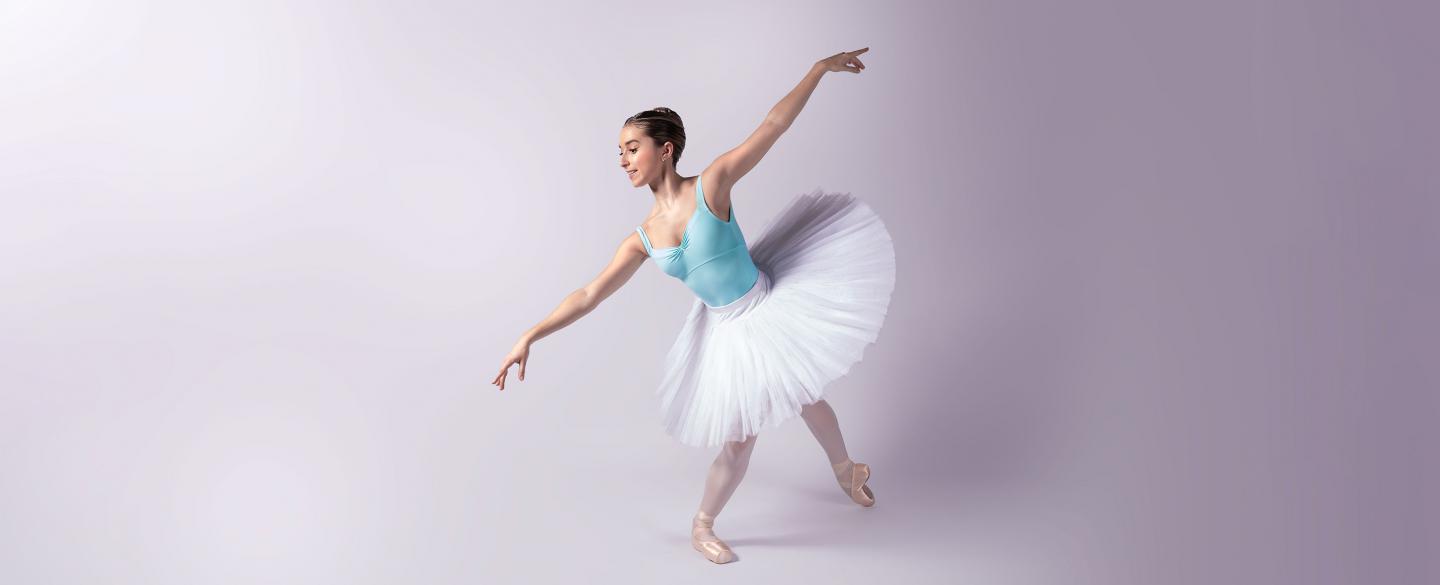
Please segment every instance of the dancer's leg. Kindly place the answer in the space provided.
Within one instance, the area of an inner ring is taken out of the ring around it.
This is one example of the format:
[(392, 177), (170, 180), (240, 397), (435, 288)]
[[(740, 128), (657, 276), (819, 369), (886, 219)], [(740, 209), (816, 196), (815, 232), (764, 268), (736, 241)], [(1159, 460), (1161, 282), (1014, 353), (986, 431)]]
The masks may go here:
[(710, 467), (699, 511), (710, 518), (718, 515), (728, 501), (748, 469), (749, 460), (758, 435), (752, 435), (744, 440), (726, 442)]
[(802, 406), (801, 415), (807, 425), (824, 450), (832, 466), (849, 461), (849, 457), (834, 409), (829, 405), (827, 401), (823, 399), (812, 404)]
[(874, 504), (873, 490), (863, 484), (868, 480), (870, 471), (868, 465), (854, 463), (849, 457), (835, 412), (828, 402), (822, 399), (813, 404), (802, 406), (801, 416), (826, 453), (837, 481), (843, 491), (855, 502), (868, 507)]
[(717, 563), (727, 563), (737, 559), (729, 547), (713, 533), (714, 520), (728, 501), (745, 474), (758, 434), (741, 441), (726, 442), (710, 468), (699, 509), (692, 522), (692, 545), (710, 560)]

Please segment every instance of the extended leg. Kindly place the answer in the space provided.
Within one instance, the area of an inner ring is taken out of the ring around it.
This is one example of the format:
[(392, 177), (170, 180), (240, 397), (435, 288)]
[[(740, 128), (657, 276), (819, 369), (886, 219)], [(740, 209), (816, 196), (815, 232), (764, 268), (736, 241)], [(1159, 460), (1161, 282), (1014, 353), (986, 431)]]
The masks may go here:
[(839, 485), (853, 501), (867, 507), (872, 506), (875, 502), (873, 492), (865, 483), (869, 479), (869, 465), (854, 463), (849, 457), (835, 412), (828, 402), (822, 399), (813, 404), (803, 406), (801, 415), (812, 433), (821, 445), (830, 461), (833, 472)]
[(823, 399), (812, 404), (802, 406), (801, 416), (825, 452), (832, 466), (848, 461), (849, 457), (834, 409)]
[(726, 504), (745, 475), (758, 434), (741, 441), (726, 442), (710, 468), (699, 509), (692, 523), (692, 545), (714, 563), (726, 563), (736, 560), (736, 556), (725, 543), (715, 536), (713, 529), (714, 520)]

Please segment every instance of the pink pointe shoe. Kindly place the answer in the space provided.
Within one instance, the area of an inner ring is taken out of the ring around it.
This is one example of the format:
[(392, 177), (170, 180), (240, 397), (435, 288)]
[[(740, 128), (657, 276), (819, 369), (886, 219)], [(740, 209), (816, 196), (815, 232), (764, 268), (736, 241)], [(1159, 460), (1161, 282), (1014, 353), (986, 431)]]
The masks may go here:
[(832, 465), (838, 483), (843, 491), (856, 503), (869, 508), (875, 504), (875, 498), (871, 489), (865, 485), (870, 476), (870, 470), (867, 464), (857, 463), (847, 459), (846, 461)]
[(692, 530), (692, 546), (713, 563), (722, 564), (734, 561), (738, 558), (730, 548), (714, 534), (713, 529), (714, 518), (701, 512), (693, 519)]

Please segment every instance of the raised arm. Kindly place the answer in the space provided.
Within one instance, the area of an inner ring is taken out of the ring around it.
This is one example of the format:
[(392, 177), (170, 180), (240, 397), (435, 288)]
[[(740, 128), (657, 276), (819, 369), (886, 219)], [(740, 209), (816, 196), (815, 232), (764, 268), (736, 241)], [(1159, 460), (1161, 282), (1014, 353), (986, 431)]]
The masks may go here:
[[(754, 167), (795, 120), (825, 73), (833, 71), (850, 71), (858, 74), (865, 67), (856, 56), (868, 52), (868, 47), (855, 51), (839, 53), (816, 62), (797, 85), (769, 111), (759, 127), (740, 145), (721, 155), (706, 169), (708, 180), (715, 184), (713, 191), (718, 194), (728, 194), (731, 187)], [(726, 209), (730, 206), (728, 201), (717, 202), (716, 208)]]
[(503, 361), (500, 371), (492, 382), (503, 391), (510, 365), (519, 364), (519, 380), (524, 381), (530, 346), (536, 341), (567, 326), (595, 309), (603, 301), (624, 285), (643, 264), (647, 255), (638, 235), (633, 232), (622, 241), (609, 264), (591, 282), (567, 295), (547, 317), (524, 333)]

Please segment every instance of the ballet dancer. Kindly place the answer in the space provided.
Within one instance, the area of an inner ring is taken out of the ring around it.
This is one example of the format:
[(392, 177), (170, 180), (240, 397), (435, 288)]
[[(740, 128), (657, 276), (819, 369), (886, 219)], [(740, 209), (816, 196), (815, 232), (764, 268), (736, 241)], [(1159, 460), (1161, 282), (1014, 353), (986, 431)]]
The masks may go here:
[(660, 106), (628, 117), (619, 134), (619, 164), (633, 187), (648, 186), (655, 199), (647, 217), (621, 241), (610, 263), (591, 282), (569, 294), (546, 318), (522, 334), (503, 361), (492, 383), (503, 391), (512, 364), (523, 382), (532, 344), (587, 315), (625, 284), (648, 259), (692, 290), (697, 298), (667, 355), (658, 389), (664, 430), (686, 445), (721, 448), (708, 471), (698, 509), (691, 521), (692, 547), (713, 563), (729, 563), (739, 558), (713, 531), (716, 519), (744, 477), (759, 431), (800, 416), (818, 441), (840, 488), (852, 501), (867, 508), (876, 504), (868, 465), (851, 461), (834, 408), (823, 397), (826, 384), (846, 374), (879, 335), (896, 280), (892, 238), (872, 208), (850, 194), (816, 192), (794, 196), (749, 246), (732, 203), (732, 188), (753, 168), (790, 127), (825, 74), (837, 71), (858, 74), (866, 68), (858, 57), (869, 49), (838, 53), (814, 63), (799, 84), (778, 102), (747, 140), (716, 158), (696, 176), (682, 177), (676, 167), (687, 143), (683, 123), (675, 111)]

